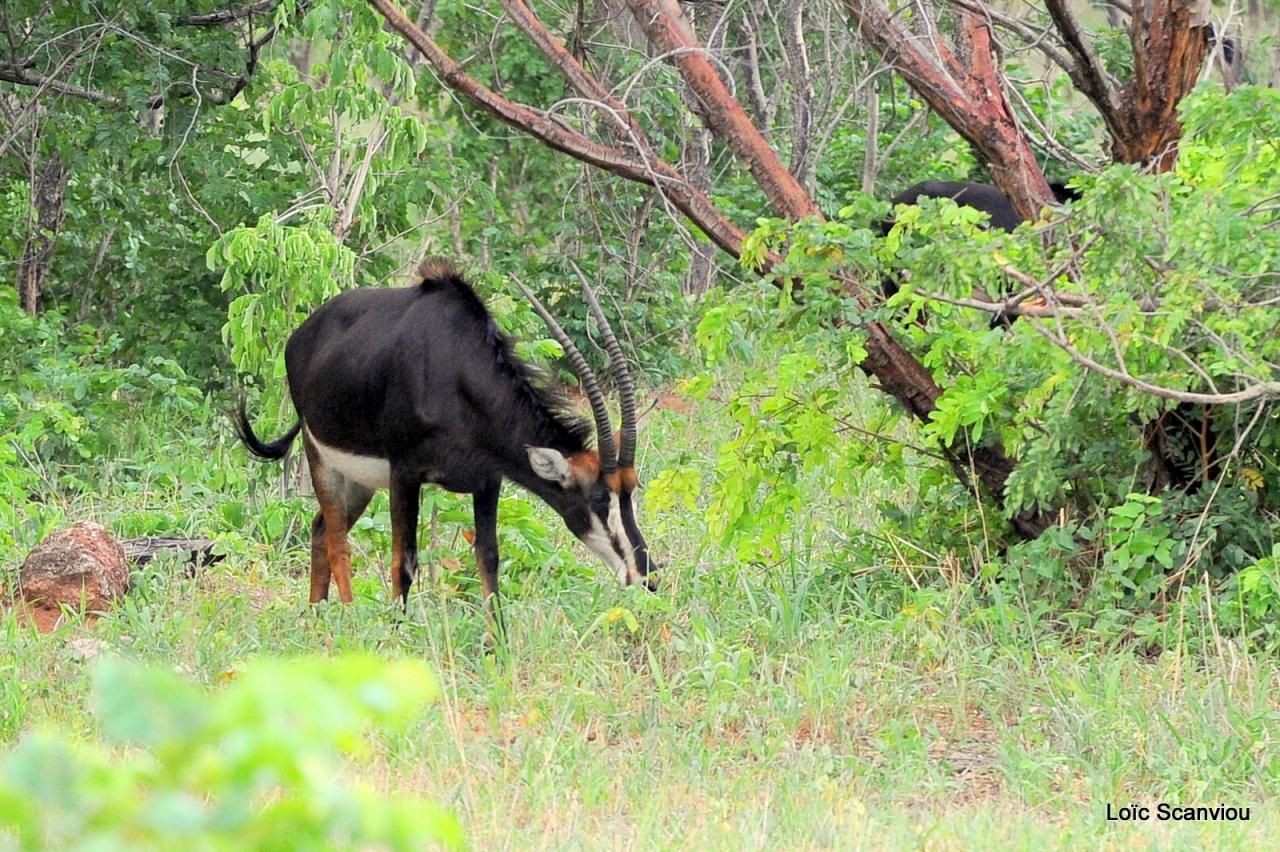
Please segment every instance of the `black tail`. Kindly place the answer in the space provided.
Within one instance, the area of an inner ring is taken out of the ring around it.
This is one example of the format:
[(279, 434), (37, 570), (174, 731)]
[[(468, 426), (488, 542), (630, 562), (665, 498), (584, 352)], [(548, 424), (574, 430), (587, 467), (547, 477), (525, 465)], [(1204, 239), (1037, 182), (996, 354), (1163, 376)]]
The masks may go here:
[(245, 398), (241, 397), (236, 415), (235, 428), (238, 436), (252, 454), (263, 460), (276, 461), (284, 457), (293, 441), (301, 429), (301, 420), (297, 421), (294, 425), (284, 436), (273, 442), (265, 443), (257, 437), (252, 428), (246, 412)]

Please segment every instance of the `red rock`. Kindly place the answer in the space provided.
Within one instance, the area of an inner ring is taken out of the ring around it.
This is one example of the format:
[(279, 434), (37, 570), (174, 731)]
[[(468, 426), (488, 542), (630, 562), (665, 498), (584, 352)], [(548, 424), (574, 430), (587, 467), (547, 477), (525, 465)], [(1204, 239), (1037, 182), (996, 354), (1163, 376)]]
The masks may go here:
[(129, 567), (122, 547), (104, 527), (91, 523), (77, 523), (67, 529), (51, 534), (29, 554), (20, 571), (20, 585), (23, 599), (29, 604), (44, 609), (56, 609), (63, 605), (79, 611), (83, 598), (88, 612), (102, 612), (108, 610), (113, 602), (128, 591)]

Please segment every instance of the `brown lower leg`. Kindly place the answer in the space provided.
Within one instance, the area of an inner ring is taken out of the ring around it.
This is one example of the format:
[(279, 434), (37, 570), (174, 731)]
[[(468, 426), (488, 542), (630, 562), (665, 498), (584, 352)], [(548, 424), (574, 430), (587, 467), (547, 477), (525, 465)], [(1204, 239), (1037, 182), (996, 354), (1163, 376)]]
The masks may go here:
[(393, 601), (398, 598), (407, 605), (408, 591), (418, 564), (417, 547), (417, 530), (421, 482), (414, 476), (398, 477), (393, 474), (390, 490), (390, 508), (392, 527), (392, 545), (391, 584)]
[(325, 528), (323, 512), (318, 512), (312, 524), (310, 574), (310, 603), (317, 603), (328, 598), (331, 579), (325, 540)]
[(344, 603), (352, 602), (350, 548), (347, 536), (347, 527), (345, 514), (339, 506), (324, 508), (325, 540), (328, 566), (333, 580), (338, 588), (339, 599)]
[(348, 531), (367, 505), (372, 492), (355, 486), (336, 473), (331, 473), (325, 469), (318, 452), (305, 432), (304, 445), (320, 511), (319, 525), (323, 536), (323, 543), (317, 540), (315, 523), (313, 523), (311, 600), (315, 602), (327, 598), (330, 579), (337, 583), (340, 600), (344, 603), (352, 602), (350, 548), (347, 537)]
[(500, 483), (496, 482), (473, 496), (475, 530), (474, 553), (482, 584), (491, 635), (495, 640), (504, 633), (499, 599), (498, 582), (499, 554), (497, 532), (497, 514)]
[(496, 565), (492, 566), (486, 564), (486, 556), (480, 547), (475, 547), (474, 554), (478, 565), (486, 608), (491, 625), (496, 624), (500, 616), (499, 609), (498, 574)]

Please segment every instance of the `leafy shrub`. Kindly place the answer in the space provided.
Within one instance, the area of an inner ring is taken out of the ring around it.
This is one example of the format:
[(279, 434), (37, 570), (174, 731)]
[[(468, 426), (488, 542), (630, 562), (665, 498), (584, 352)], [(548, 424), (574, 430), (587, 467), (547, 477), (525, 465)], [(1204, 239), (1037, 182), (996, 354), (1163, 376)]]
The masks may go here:
[(368, 736), (378, 727), (398, 728), (414, 720), (437, 693), (435, 681), (420, 663), (350, 656), (329, 659), (261, 660), (234, 674), (226, 687), (211, 695), (170, 672), (106, 658), (94, 667), (94, 700), (101, 741), (82, 744), (61, 733), (46, 730), (27, 736), (0, 764), (0, 840), (7, 834), (25, 849), (74, 848), (272, 849), (351, 848), (421, 849), (428, 845), (461, 846), (462, 834), (454, 818), (436, 806), (407, 796), (389, 795), (343, 779), (343, 761), (368, 757)]
[[(89, 488), (102, 462), (159, 434), (172, 434), (174, 422), (189, 421), (202, 406), (203, 395), (175, 361), (159, 356), (121, 367), (112, 362), (122, 344), (120, 337), (82, 323), (71, 328), (53, 312), (32, 318), (18, 309), (13, 288), (0, 289), (0, 336), (6, 343), (0, 350), (0, 370), (6, 378), (0, 389), (0, 551), (13, 547), (18, 540), (38, 537), (57, 516), (47, 502), (56, 492)], [(148, 412), (144, 419), (133, 415), (139, 410)]]
[(1274, 645), (1280, 638), (1280, 543), (1273, 547), (1271, 553), (1239, 571), (1229, 579), (1224, 588), (1223, 604), (1227, 619), (1239, 619), (1246, 633), (1264, 643)]
[[(943, 198), (898, 211), (895, 227), (882, 239), (873, 226), (888, 211), (871, 198), (856, 198), (835, 221), (798, 224), (765, 219), (743, 247), (748, 267), (768, 248), (785, 256), (778, 272), (805, 280), (804, 303), (751, 286), (708, 309), (697, 336), (709, 365), (746, 360), (746, 379), (728, 401), (740, 433), (724, 446), (712, 498), (711, 524), (739, 551), (775, 550), (797, 504), (796, 477), (816, 475), (834, 499), (855, 499), (869, 467), (888, 483), (912, 482), (920, 487), (916, 500), (882, 500), (879, 537), (856, 534), (871, 560), (901, 558), (883, 541), (904, 538), (928, 553), (968, 556), (975, 540), (998, 577), (1010, 569), (1060, 607), (1076, 607), (1082, 589), (1096, 606), (1143, 608), (1166, 599), (1188, 578), (1222, 578), (1268, 554), (1280, 531), (1280, 414), (1259, 397), (1207, 408), (1153, 395), (1140, 382), (1171, 390), (1229, 393), (1275, 379), (1280, 356), (1274, 268), (1280, 260), (1280, 235), (1269, 199), (1280, 193), (1280, 94), (1246, 87), (1231, 94), (1203, 91), (1183, 103), (1186, 129), (1175, 172), (1148, 176), (1121, 165), (1081, 182), (1085, 195), (1049, 227), (1032, 222), (1012, 234), (981, 230), (982, 215)], [(868, 318), (888, 322), (945, 389), (927, 424), (910, 423), (882, 396), (864, 400), (857, 327)], [(1086, 307), (1059, 319), (1021, 319), (1006, 328), (958, 303), (1011, 289), (1010, 270), (1048, 284)], [(1008, 481), (1003, 508), (975, 501), (938, 452), (968, 442), (996, 442), (1020, 463)], [(1003, 519), (1032, 508), (1059, 513), (1066, 536), (1020, 545)], [(835, 274), (855, 274), (874, 290), (889, 271), (903, 284), (885, 306), (867, 310), (841, 293)], [(1127, 372), (1137, 381), (1123, 382), (1082, 364), (1083, 359)], [(1262, 580), (1255, 580), (1248, 593), (1261, 600)], [(1072, 351), (1053, 340), (1061, 328)]]

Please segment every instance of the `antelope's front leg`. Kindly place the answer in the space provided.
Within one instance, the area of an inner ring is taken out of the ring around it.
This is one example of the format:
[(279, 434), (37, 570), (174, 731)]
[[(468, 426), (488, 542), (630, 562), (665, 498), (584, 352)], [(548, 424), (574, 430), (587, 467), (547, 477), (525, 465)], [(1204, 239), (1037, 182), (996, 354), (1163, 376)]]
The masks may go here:
[(491, 632), (494, 637), (505, 634), (499, 600), (498, 581), (499, 554), (497, 528), (498, 506), (501, 480), (489, 484), (473, 495), (473, 504), (475, 535), (473, 547), (482, 585)]
[(393, 471), (390, 486), (390, 510), (392, 525), (392, 561), (390, 570), (392, 594), (393, 599), (399, 596), (406, 607), (409, 590), (418, 568), (417, 532), (421, 484), (417, 477), (398, 475)]

